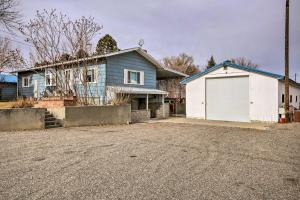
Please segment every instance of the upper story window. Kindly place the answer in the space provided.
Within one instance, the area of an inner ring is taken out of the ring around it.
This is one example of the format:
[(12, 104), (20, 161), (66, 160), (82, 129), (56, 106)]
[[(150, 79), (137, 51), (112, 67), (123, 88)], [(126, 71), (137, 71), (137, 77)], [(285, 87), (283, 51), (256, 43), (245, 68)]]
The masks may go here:
[(139, 71), (126, 69), (124, 71), (124, 84), (131, 84), (140, 85), (144, 85), (144, 73), (143, 71)]
[(296, 104), (298, 101), (298, 96), (296, 96)]
[(22, 87), (30, 87), (30, 77), (28, 76), (26, 77), (22, 77)]
[(286, 102), (285, 101), (285, 96), (286, 95), (282, 94), (282, 103)]
[(290, 95), (290, 103), (294, 102), (293, 101), (293, 97), (294, 96)]
[(53, 70), (49, 69), (45, 69), (45, 86), (54, 86), (56, 85), (55, 74), (54, 74), (55, 72)]

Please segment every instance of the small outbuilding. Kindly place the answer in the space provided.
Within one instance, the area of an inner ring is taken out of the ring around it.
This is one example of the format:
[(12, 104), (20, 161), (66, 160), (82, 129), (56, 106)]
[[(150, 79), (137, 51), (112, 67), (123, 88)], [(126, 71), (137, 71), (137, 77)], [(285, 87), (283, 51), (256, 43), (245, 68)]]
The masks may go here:
[[(248, 122), (254, 121), (277, 122), (282, 113), (284, 102), (284, 76), (256, 69), (234, 64), (229, 61), (223, 63), (215, 66), (191, 76), (181, 81), (182, 84), (186, 85), (186, 116), (189, 118), (196, 118), (214, 120)], [(290, 106), (298, 110), (300, 106), (300, 84), (290, 79)]]
[(17, 95), (17, 80), (16, 76), (10, 74), (4, 73), (0, 73), (0, 101), (8, 101), (16, 99)]

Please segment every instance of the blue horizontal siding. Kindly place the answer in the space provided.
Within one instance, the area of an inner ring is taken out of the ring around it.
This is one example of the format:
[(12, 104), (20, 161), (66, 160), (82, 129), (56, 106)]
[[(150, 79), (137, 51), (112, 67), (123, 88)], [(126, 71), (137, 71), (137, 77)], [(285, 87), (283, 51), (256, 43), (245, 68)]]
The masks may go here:
[[(18, 76), (18, 90), (19, 94), (17, 94), (21, 97), (33, 97), (34, 95), (34, 84), (35, 80), (37, 80), (38, 86), (38, 95), (39, 97), (42, 96), (42, 95), (45, 90), (45, 86), (44, 71), (39, 71), (37, 72), (29, 72), (19, 73)], [(29, 82), (29, 87), (22, 87), (22, 77), (30, 77)]]
[[(102, 64), (97, 65), (93, 65), (89, 66), (90, 68), (95, 67), (97, 67), (97, 82), (95, 83), (88, 83), (86, 88), (88, 97), (97, 97), (104, 98), (105, 94), (105, 87), (106, 79), (105, 81), (106, 75), (106, 65), (102, 63)], [(80, 96), (83, 96), (85, 89), (84, 85), (80, 84), (76, 84), (76, 86), (75, 86), (78, 90), (80, 94)]]
[[(50, 94), (55, 88), (55, 86), (45, 86), (45, 72), (43, 69), (42, 71), (36, 72), (27, 72), (19, 73), (18, 76), (18, 82), (19, 96), (22, 97), (33, 97), (34, 95), (34, 81), (37, 80), (38, 86), (38, 98), (42, 97), (45, 92)], [(97, 82), (95, 83), (89, 83), (87, 89), (88, 87), (88, 92), (87, 92), (89, 97), (100, 97), (105, 95), (105, 82), (106, 74), (105, 76), (106, 69), (105, 64), (101, 64), (97, 65), (92, 65), (88, 67), (96, 67), (97, 69)], [(22, 87), (22, 77), (26, 77), (29, 76), (30, 78), (30, 82), (29, 87)], [(81, 95), (82, 94), (84, 93), (84, 86), (81, 84), (76, 84), (75, 87), (79, 91)]]
[[(122, 54), (110, 57), (107, 58), (107, 82), (106, 82), (108, 86), (136, 87), (147, 88), (155, 89), (156, 87), (156, 67), (151, 63), (139, 54), (135, 52), (128, 52), (130, 53)], [(124, 84), (124, 69), (135, 70), (140, 71), (144, 71), (144, 85), (132, 85)]]

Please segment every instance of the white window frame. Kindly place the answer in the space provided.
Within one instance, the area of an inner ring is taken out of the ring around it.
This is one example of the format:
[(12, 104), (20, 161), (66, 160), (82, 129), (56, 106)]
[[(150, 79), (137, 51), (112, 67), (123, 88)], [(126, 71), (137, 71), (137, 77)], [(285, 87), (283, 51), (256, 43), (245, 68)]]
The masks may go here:
[(79, 84), (82, 84), (82, 79), (84, 82), (85, 80), (87, 84), (94, 84), (98, 82), (98, 67), (96, 66), (89, 66), (91, 67), (87, 67), (87, 72), (86, 72), (87, 74), (89, 70), (94, 70), (94, 80), (93, 82), (89, 82), (87, 81), (87, 77), (82, 77), (84, 76), (83, 72), (84, 74), (84, 68), (82, 68), (80, 69), (80, 73)]
[(94, 80), (90, 82), (87, 81), (87, 76), (86, 78), (86, 82), (89, 84), (93, 83), (97, 83), (97, 77), (98, 79), (97, 75), (98, 71), (97, 73), (97, 67), (90, 67), (87, 69), (87, 73), (88, 75), (88, 71), (93, 70), (94, 74), (92, 75)]
[[(30, 87), (30, 76), (24, 76), (26, 77), (22, 77), (22, 87), (26, 87)], [(28, 79), (28, 85), (26, 86), (25, 83), (25, 79)]]
[[(50, 70), (52, 69), (45, 69), (45, 86), (56, 86), (56, 81), (53, 79), (56, 77), (52, 75), (54, 75), (52, 71)], [(47, 76), (49, 76), (50, 80), (50, 84), (47, 84)]]
[[(124, 84), (133, 85), (144, 85), (144, 71), (133, 70), (129, 69), (124, 69)], [(128, 74), (130, 72), (139, 73), (140, 77), (139, 76), (140, 82), (141, 83), (130, 83), (128, 77), (129, 79)]]
[[(64, 71), (64, 75), (65, 89), (69, 89), (72, 88), (74, 77), (73, 73), (73, 69), (65, 69)], [(68, 80), (66, 74), (69, 73), (70, 76)]]

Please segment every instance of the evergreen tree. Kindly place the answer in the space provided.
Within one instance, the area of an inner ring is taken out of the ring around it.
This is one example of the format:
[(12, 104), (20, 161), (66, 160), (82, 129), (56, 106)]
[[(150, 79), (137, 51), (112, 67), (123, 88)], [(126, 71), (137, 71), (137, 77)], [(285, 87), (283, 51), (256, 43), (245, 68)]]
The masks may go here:
[(96, 54), (101, 55), (113, 52), (118, 51), (117, 43), (111, 35), (107, 34), (99, 40), (96, 47)]
[(213, 56), (212, 55), (209, 61), (208, 59), (208, 62), (207, 69), (212, 67), (216, 65), (216, 63)]

